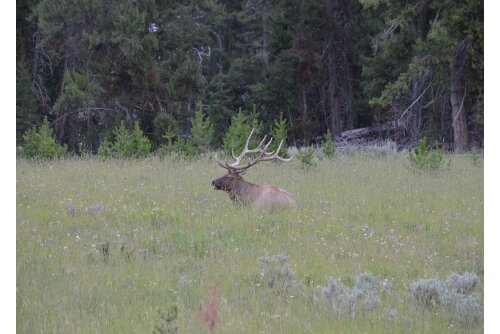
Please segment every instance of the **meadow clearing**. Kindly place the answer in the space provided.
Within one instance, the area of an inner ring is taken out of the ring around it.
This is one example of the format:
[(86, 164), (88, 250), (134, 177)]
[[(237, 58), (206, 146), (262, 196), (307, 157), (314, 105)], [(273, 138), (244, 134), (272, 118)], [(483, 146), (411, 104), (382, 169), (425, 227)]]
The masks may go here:
[(233, 206), (226, 193), (212, 189), (210, 182), (226, 172), (208, 155), (194, 162), (152, 158), (134, 161), (71, 158), (40, 163), (17, 159), (16, 204), (17, 329), (19, 333), (196, 333), (436, 333), (483, 332), (482, 316), (475, 307), (451, 310), (436, 296), (412, 298), (410, 291), (420, 291), (414, 281), (425, 279), (440, 279), (421, 284), (450, 283), (456, 273), (476, 276), (473, 292), (483, 301), (483, 168), (467, 156), (446, 156), (452, 161), (448, 170), (416, 173), (406, 168), (407, 157), (402, 153), (384, 155), (356, 154), (338, 154), (333, 160), (323, 160), (308, 170), (300, 169), (298, 163), (264, 163), (249, 170), (244, 179), (259, 184), (274, 184), (294, 193), (300, 210), (268, 213)]

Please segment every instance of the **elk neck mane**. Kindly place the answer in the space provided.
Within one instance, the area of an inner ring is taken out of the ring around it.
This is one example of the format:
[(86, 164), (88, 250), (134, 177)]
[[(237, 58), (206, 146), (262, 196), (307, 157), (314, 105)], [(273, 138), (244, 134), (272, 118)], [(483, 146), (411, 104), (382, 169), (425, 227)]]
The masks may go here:
[(253, 183), (247, 181), (240, 177), (237, 183), (237, 187), (231, 190), (231, 199), (239, 203), (250, 203), (254, 201), (259, 196), (262, 189), (262, 186), (257, 185)]

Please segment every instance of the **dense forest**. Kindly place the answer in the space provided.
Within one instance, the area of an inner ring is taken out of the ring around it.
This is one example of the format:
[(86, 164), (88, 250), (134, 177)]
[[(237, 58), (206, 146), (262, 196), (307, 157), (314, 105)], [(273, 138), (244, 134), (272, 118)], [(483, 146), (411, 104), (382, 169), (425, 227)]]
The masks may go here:
[(232, 119), (241, 114), (259, 121), (265, 134), (278, 119), (286, 120), (288, 143), (297, 146), (313, 145), (328, 131), (337, 139), (354, 129), (378, 126), (375, 138), (390, 139), (407, 148), (423, 137), (461, 151), (483, 146), (483, 1), (416, 0), (410, 1), (388, 0), (235, 0), (17, 0), (16, 45), (16, 101), (17, 145), (23, 145), (23, 134), (47, 117), (58, 143), (67, 144), (70, 153), (95, 152), (120, 123), (131, 130), (137, 122), (156, 150), (166, 139), (166, 133), (185, 138), (190, 136), (195, 111), (200, 110), (213, 124), (212, 148), (220, 147)]

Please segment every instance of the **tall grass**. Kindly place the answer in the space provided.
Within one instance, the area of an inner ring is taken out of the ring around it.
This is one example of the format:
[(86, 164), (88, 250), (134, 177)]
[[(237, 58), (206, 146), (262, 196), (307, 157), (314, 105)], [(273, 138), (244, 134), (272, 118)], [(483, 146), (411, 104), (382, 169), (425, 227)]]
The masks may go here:
[[(41, 163), (17, 160), (17, 328), (20, 333), (48, 332), (53, 333), (97, 332), (102, 333), (145, 333), (160, 327), (185, 333), (210, 331), (199, 314), (214, 298), (210, 288), (216, 285), (218, 318), (214, 330), (221, 333), (392, 332), (482, 332), (482, 322), (466, 328), (444, 308), (425, 308), (406, 297), (413, 281), (430, 278), (445, 280), (453, 273), (474, 272), (483, 282), (483, 172), (466, 157), (453, 157), (450, 169), (442, 172), (414, 173), (405, 167), (406, 155), (368, 155), (356, 154), (338, 154), (335, 159), (319, 161), (316, 168), (302, 170), (297, 163), (256, 165), (244, 177), (258, 184), (275, 184), (294, 194), (300, 206), (298, 212), (276, 212), (271, 214), (233, 206), (226, 194), (212, 189), (209, 182), (225, 173), (209, 156), (194, 162), (149, 159), (140, 161), (83, 159), (70, 159)], [(331, 308), (322, 293), (332, 277), (342, 286), (355, 288), (357, 276), (364, 273), (374, 275), (382, 288), (376, 293), (380, 300), (376, 308), (332, 316)], [(285, 262), (268, 269), (263, 268), (262, 259), (272, 259), (282, 255)], [(281, 285), (269, 284), (271, 274), (288, 280)], [(167, 315), (176, 310), (175, 317)]]

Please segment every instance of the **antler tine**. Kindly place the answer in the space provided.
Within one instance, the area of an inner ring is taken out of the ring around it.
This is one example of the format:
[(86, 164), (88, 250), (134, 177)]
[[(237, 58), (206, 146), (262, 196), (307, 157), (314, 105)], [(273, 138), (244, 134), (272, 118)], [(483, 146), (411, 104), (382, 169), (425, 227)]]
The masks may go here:
[[(259, 151), (262, 153), (259, 156), (250, 162), (245, 166), (238, 166), (230, 167), (236, 170), (245, 170), (258, 163), (258, 162), (265, 161), (270, 161), (276, 159), (281, 161), (288, 162), (292, 160), (293, 156), (289, 158), (285, 158), (281, 157), (278, 155), (284, 141), (283, 139), (280, 143), (280, 144), (276, 150), (268, 153), (263, 150)], [(271, 141), (266, 145), (266, 149), (270, 144), (272, 140), (272, 138)]]
[(227, 169), (229, 170), (230, 168), (227, 162), (223, 161), (221, 161), (218, 157), (217, 153), (215, 153), (216, 162), (223, 168)]
[(255, 129), (256, 128), (253, 128), (248, 137), (245, 144), (244, 149), (242, 153), (243, 153), (248, 150), (248, 146), (250, 141), (250, 139)]
[[(262, 139), (260, 143), (255, 150), (257, 150), (257, 151), (261, 148), (265, 141), (267, 137), (267, 135), (265, 135), (263, 139)], [(266, 144), (263, 149), (265, 150), (269, 144), (268, 142), (267, 146)], [(272, 137), (270, 141), (271, 143), (272, 139)]]
[(234, 153), (233, 149), (231, 147), (231, 152), (233, 159), (237, 160), (237, 158)]
[(273, 139), (272, 137), (267, 144), (263, 147), (263, 151), (264, 155), (267, 153), (265, 152), (271, 143), (272, 143)]
[(267, 137), (268, 136), (264, 136), (259, 145), (254, 149), (249, 149), (248, 146), (252, 135), (255, 129), (254, 127), (251, 132), (247, 139), (243, 150), (238, 157), (235, 157), (234, 152), (232, 152), (233, 157), (236, 161), (231, 164), (227, 164), (232, 168), (238, 167), (241, 162), (242, 159), (246, 154), (251, 153), (255, 153), (262, 152), (263, 148), (262, 147)]
[(284, 141), (285, 140), (282, 140), (279, 145), (276, 151), (275, 156), (276, 154), (275, 158), (281, 161), (288, 162), (292, 160), (294, 156), (293, 155), (289, 158), (285, 158), (281, 157), (278, 155), (282, 145)]
[(235, 161), (231, 164), (228, 164), (229, 167), (235, 167), (239, 165), (241, 161), (241, 160), (249, 151), (248, 146), (252, 135), (255, 129), (253, 128), (248, 137), (245, 143), (243, 151), (242, 151), (238, 157), (235, 156), (233, 149), (231, 149), (232, 156)]
[[(261, 161), (279, 160), (281, 161), (288, 162), (292, 160), (293, 156), (287, 159), (279, 156), (279, 153), (283, 144), (284, 140), (281, 141), (277, 149), (271, 152), (266, 152), (266, 151), (273, 141), (272, 137), (267, 143), (266, 140), (267, 136), (264, 136), (259, 145), (254, 149), (249, 149), (248, 146), (252, 135), (255, 129), (252, 129), (247, 139), (243, 150), (240, 155), (236, 157), (233, 150), (231, 150), (232, 157), (235, 161), (230, 164), (228, 162), (220, 160), (217, 155), (215, 155), (217, 163), (222, 167), (230, 171), (236, 171), (241, 172), (256, 164)], [(257, 157), (244, 166), (240, 166), (241, 161), (245, 155), (249, 153), (260, 153)]]
[[(260, 142), (259, 146), (252, 150), (249, 150), (248, 147), (249, 140), (252, 135), (252, 133), (251, 132), (249, 137), (248, 135), (248, 138), (245, 144), (245, 148), (243, 150), (240, 155), (241, 157), (237, 157), (234, 153), (233, 149), (231, 149), (231, 155), (232, 155), (234, 160), (238, 161), (238, 158), (241, 160), (241, 158), (244, 158), (241, 155), (245, 156), (247, 153), (251, 153), (260, 152), (260, 149), (264, 143), (265, 139), (266, 141), (267, 136), (264, 136), (264, 137)], [(264, 151), (267, 147), (267, 144), (264, 148)]]
[(277, 149), (274, 151), (269, 153), (265, 153), (266, 160), (271, 160), (276, 159), (281, 161), (288, 162), (292, 160), (293, 156), (289, 158), (284, 158), (279, 156), (279, 153), (283, 144), (284, 140), (282, 140), (279, 145)]

